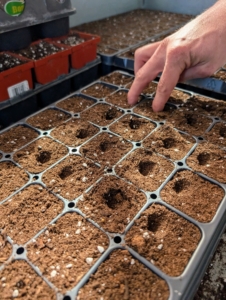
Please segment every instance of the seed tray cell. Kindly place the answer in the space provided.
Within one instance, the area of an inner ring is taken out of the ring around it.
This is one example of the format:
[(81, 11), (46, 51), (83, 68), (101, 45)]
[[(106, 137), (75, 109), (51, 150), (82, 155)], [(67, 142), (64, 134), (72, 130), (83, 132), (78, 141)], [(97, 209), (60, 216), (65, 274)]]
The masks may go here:
[[(195, 292), (225, 227), (226, 198), (225, 193), (226, 173), (225, 168), (225, 145), (215, 141), (224, 137), (224, 101), (216, 101), (217, 107), (213, 116), (207, 106), (216, 100), (175, 88), (164, 112), (156, 114), (150, 109), (154, 94), (141, 95), (140, 102), (133, 107), (127, 105), (127, 85), (122, 87), (121, 81), (106, 83), (101, 79), (43, 109), (0, 132), (0, 141), (7, 141), (7, 132), (16, 144), (0, 144), (0, 163), (5, 171), (1, 175), (3, 187), (0, 201), (0, 246), (3, 250), (0, 260), (0, 299), (16, 296), (29, 299), (30, 292), (23, 283), (32, 279), (36, 296), (45, 299), (47, 292), (49, 299), (65, 299), (110, 298), (116, 295), (116, 299), (131, 299), (141, 296), (146, 299), (180, 300), (191, 299)], [(172, 118), (191, 114), (199, 120), (208, 119), (208, 126), (203, 125), (199, 132), (188, 132), (189, 125), (193, 129), (198, 125), (193, 122), (182, 128)], [(85, 95), (84, 90), (94, 87), (95, 95)], [(110, 88), (105, 94), (95, 85)], [(122, 72), (120, 75), (133, 79), (131, 75)], [(3, 186), (10, 183), (10, 190)], [(21, 137), (16, 131), (22, 130)], [(198, 97), (196, 112), (195, 101)], [(20, 139), (27, 133), (26, 139)], [(19, 277), (9, 275), (16, 273)]]

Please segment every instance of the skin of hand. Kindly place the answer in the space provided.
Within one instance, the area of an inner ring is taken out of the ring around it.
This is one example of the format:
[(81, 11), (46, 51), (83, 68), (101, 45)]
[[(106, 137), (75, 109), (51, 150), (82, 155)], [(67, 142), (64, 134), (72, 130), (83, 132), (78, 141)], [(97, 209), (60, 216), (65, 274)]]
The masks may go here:
[(138, 97), (144, 88), (161, 72), (162, 72), (157, 88), (156, 95), (152, 104), (153, 111), (157, 112), (163, 110), (166, 102), (169, 98), (172, 91), (178, 82), (182, 82), (194, 78), (203, 78), (211, 75), (222, 66), (226, 63), (226, 0), (219, 0), (213, 6), (180, 29), (175, 33), (158, 42), (147, 45), (136, 50), (135, 55), (135, 61), (134, 65), (135, 77), (134, 81), (128, 93), (128, 102), (131, 106), (137, 103)]

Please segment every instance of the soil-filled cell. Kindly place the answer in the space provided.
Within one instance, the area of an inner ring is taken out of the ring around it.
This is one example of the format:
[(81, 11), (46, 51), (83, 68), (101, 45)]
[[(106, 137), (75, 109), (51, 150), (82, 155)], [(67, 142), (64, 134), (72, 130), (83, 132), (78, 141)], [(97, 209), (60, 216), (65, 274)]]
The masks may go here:
[(22, 260), (16, 260), (7, 265), (4, 269), (0, 271), (0, 279), (1, 277), (0, 286), (0, 296), (1, 300), (16, 299), (33, 299), (52, 300), (56, 300), (56, 294), (45, 282), (28, 264), (28, 263)]
[(116, 166), (116, 173), (120, 176), (132, 182), (136, 186), (146, 191), (153, 191), (157, 189), (164, 181), (170, 174), (174, 168), (174, 164), (153, 152), (148, 150), (143, 149), (139, 149), (134, 151)]
[(162, 190), (160, 195), (163, 200), (178, 209), (200, 222), (210, 222), (213, 218), (217, 211), (218, 207), (224, 196), (224, 192), (222, 188), (205, 180), (196, 174), (190, 171), (180, 171), (172, 178)]
[(116, 177), (112, 176), (107, 176), (92, 189), (88, 194), (84, 194), (82, 199), (78, 203), (78, 208), (82, 210), (86, 215), (97, 223), (104, 229), (109, 232), (120, 233), (124, 232), (125, 228), (131, 221), (146, 202), (146, 198), (144, 194), (122, 180)]
[(23, 190), (1, 205), (0, 214), (0, 228), (3, 228), (5, 233), (17, 244), (24, 244), (36, 234), (61, 212), (63, 208), (63, 204), (60, 200), (50, 193), (40, 185), (31, 185)]
[(200, 114), (196, 114), (187, 112), (184, 112), (177, 110), (168, 119), (169, 123), (171, 123), (174, 127), (178, 129), (186, 132), (192, 135), (198, 136), (202, 136), (208, 128), (212, 123), (212, 119), (211, 119), (206, 116)]
[(91, 122), (100, 126), (106, 126), (110, 124), (116, 119), (122, 115), (123, 113), (120, 109), (114, 106), (106, 104), (98, 104), (83, 112), (80, 117), (84, 120), (90, 121)]
[(64, 122), (66, 120), (70, 118), (70, 115), (63, 112), (59, 110), (55, 109), (47, 109), (27, 119), (27, 123), (39, 129), (44, 130), (49, 130)]
[(7, 240), (6, 234), (4, 233), (4, 229), (3, 231), (0, 231), (0, 266), (1, 268), (1, 264), (5, 263), (9, 258), (12, 252), (12, 247), (11, 245)]
[(150, 99), (146, 99), (142, 101), (134, 108), (133, 112), (149, 118), (155, 121), (162, 121), (167, 120), (176, 108), (175, 106), (165, 105), (163, 111), (159, 112), (154, 112), (152, 108), (152, 104), (153, 100)]
[(100, 80), (105, 82), (120, 86), (124, 86), (126, 85), (133, 80), (133, 77), (131, 76), (126, 75), (122, 73), (116, 71), (100, 78)]
[(131, 109), (131, 105), (128, 104), (127, 96), (128, 92), (124, 90), (120, 90), (107, 97), (105, 98), (106, 102), (107, 102), (120, 107), (125, 109), (126, 108)]
[(174, 89), (171, 94), (168, 100), (168, 102), (172, 103), (173, 104), (181, 104), (186, 103), (191, 96), (191, 95), (182, 91), (175, 89)]
[(131, 299), (144, 299), (149, 300), (154, 299), (163, 300), (167, 300), (169, 296), (169, 289), (166, 282), (155, 274), (136, 259), (130, 255), (130, 253), (126, 250), (118, 250), (120, 249), (114, 251), (110, 254), (108, 259), (103, 262), (99, 267), (96, 273), (92, 275), (89, 280), (80, 290), (77, 297), (77, 300), (84, 300), (88, 299), (92, 300), (101, 299), (110, 299), (114, 300)]
[(50, 280), (62, 293), (65, 293), (76, 285), (96, 261), (108, 247), (109, 241), (106, 235), (85, 219), (76, 213), (68, 213), (58, 219), (56, 223), (48, 226), (47, 228), (35, 241), (30, 243), (27, 248), (28, 252), (28, 258), (37, 266), (38, 266), (44, 276)]
[(214, 179), (220, 182), (225, 184), (226, 182), (226, 170), (225, 166), (226, 160), (226, 152), (215, 145), (210, 143), (200, 143), (196, 148), (194, 152), (188, 157), (186, 161), (189, 167), (191, 167), (194, 171), (203, 173), (209, 177)]
[(23, 167), (32, 173), (39, 173), (43, 171), (50, 166), (55, 163), (64, 156), (68, 153), (67, 148), (61, 144), (56, 142), (49, 138), (40, 138), (26, 147), (21, 150), (16, 152), (14, 156), (15, 161), (19, 163)]
[(171, 126), (167, 125), (163, 125), (156, 130), (143, 141), (143, 147), (151, 150), (161, 154), (171, 159), (176, 160), (181, 160), (188, 152), (191, 149), (195, 142), (195, 140), (191, 137), (187, 135), (183, 134), (180, 133)]
[(124, 140), (123, 138), (115, 136), (115, 135), (107, 133), (101, 133), (96, 137), (89, 141), (88, 143), (81, 147), (80, 151), (81, 151), (82, 155), (95, 161), (103, 165), (109, 166), (109, 167), (115, 164), (126, 154), (132, 149), (132, 144)]
[(90, 99), (87, 99), (81, 96), (77, 95), (74, 96), (66, 99), (65, 99), (57, 103), (56, 106), (67, 111), (71, 113), (79, 113), (84, 110), (88, 108), (95, 103), (95, 101)]
[(81, 89), (81, 93), (97, 98), (104, 98), (109, 95), (115, 91), (115, 88), (111, 87), (108, 86), (101, 83), (96, 83), (92, 85), (82, 90)]
[(26, 126), (19, 125), (19, 126), (14, 127), (1, 134), (0, 135), (0, 150), (7, 153), (13, 152), (30, 142), (34, 139), (38, 137), (39, 134), (34, 130)]
[(56, 139), (68, 146), (73, 147), (79, 146), (92, 137), (96, 134), (98, 133), (99, 129), (91, 124), (87, 122), (82, 118), (80, 119), (73, 119), (57, 127), (51, 132), (51, 136)]
[(155, 127), (155, 124), (146, 119), (138, 117), (130, 114), (123, 117), (112, 125), (110, 126), (110, 130), (118, 134), (124, 138), (133, 141), (139, 141), (143, 140)]
[(141, 214), (140, 218), (136, 220), (134, 224), (126, 235), (126, 244), (132, 248), (141, 255), (168, 275), (173, 276), (178, 276), (182, 274), (188, 263), (193, 253), (196, 249), (201, 238), (201, 234), (198, 227), (184, 219), (175, 213), (163, 206), (158, 204), (153, 204)]
[(226, 123), (220, 122), (221, 123), (216, 123), (211, 130), (204, 135), (204, 138), (209, 142), (225, 148), (226, 146)]
[(48, 170), (44, 173), (42, 178), (44, 182), (49, 189), (55, 193), (60, 195), (69, 200), (72, 200), (80, 195), (99, 178), (102, 174), (102, 170), (98, 167), (91, 161), (76, 155), (71, 155), (62, 161), (52, 168)]
[(15, 165), (14, 163), (10, 162), (1, 162), (0, 165), (0, 202), (22, 187), (28, 182), (29, 178), (28, 174), (23, 170)]

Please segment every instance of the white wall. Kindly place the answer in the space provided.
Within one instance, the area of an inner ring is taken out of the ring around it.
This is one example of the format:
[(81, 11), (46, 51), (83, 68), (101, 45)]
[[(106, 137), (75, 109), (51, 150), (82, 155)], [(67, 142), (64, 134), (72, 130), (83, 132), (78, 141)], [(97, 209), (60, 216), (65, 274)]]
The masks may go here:
[(70, 27), (71, 27), (88, 22), (96, 20), (105, 18), (110, 16), (115, 15), (142, 7), (143, 0), (71, 0), (72, 6), (76, 8), (76, 14), (70, 16)]
[(157, 10), (167, 11), (180, 13), (184, 13), (194, 15), (196, 15), (202, 12), (216, 2), (216, 0), (145, 0), (145, 8)]

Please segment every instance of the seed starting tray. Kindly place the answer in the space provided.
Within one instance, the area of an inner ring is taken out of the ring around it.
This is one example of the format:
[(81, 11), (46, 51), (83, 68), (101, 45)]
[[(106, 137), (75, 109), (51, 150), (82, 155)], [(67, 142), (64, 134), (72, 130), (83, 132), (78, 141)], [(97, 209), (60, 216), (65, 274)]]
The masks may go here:
[[(23, 244), (16, 244), (10, 236), (10, 232), (4, 232), (6, 239), (12, 247), (12, 252), (10, 256), (0, 267), (0, 278), (2, 278), (1, 273), (11, 260), (25, 260), (36, 273), (56, 294), (56, 299), (62, 299), (67, 300), (76, 298), (80, 289), (87, 283), (91, 275), (97, 271), (99, 266), (106, 260), (113, 250), (118, 249), (127, 249), (130, 253), (135, 261), (139, 261), (154, 273), (165, 281), (169, 288), (169, 300), (192, 299), (202, 277), (203, 276), (225, 227), (226, 213), (226, 199), (225, 195), (226, 185), (199, 172), (195, 172), (203, 179), (222, 188), (224, 195), (220, 203), (215, 215), (211, 221), (207, 223), (201, 223), (179, 210), (163, 201), (160, 196), (160, 192), (163, 188), (173, 177), (178, 171), (185, 170), (192, 170), (186, 163), (186, 159), (190, 156), (199, 144), (203, 142), (203, 136), (193, 136), (195, 143), (187, 153), (181, 160), (173, 160), (158, 154), (160, 159), (161, 158), (173, 164), (173, 170), (159, 186), (156, 190), (145, 190), (135, 187), (146, 196), (146, 202), (133, 218), (128, 223), (123, 233), (116, 232), (112, 233), (106, 231), (98, 224), (88, 217), (88, 221), (106, 235), (109, 241), (109, 245), (94, 263), (90, 265), (89, 269), (85, 274), (72, 289), (68, 289), (66, 293), (62, 294), (52, 282), (40, 270), (35, 263), (28, 258), (29, 254), (29, 246), (37, 240), (39, 236), (45, 232), (48, 224), (42, 225), (42, 229), (35, 233), (33, 237)], [(127, 233), (134, 225), (134, 221), (138, 219), (143, 212), (154, 203), (162, 205), (197, 227), (202, 235), (197, 247), (180, 276), (173, 277), (168, 275), (159, 268), (152, 262), (145, 258), (127, 245), (126, 238)], [(82, 157), (81, 151), (81, 147), (91, 141), (102, 133), (108, 133), (113, 136), (122, 137), (111, 131), (108, 126), (99, 126), (98, 124), (90, 122), (98, 129), (97, 133), (83, 143), (77, 146), (70, 147), (52, 137), (51, 132), (55, 129), (45, 130), (41, 130), (27, 123), (27, 118), (20, 121), (0, 132), (0, 135), (19, 125), (34, 129), (38, 133), (38, 137), (30, 142), (29, 144), (40, 139), (47, 138), (65, 147), (68, 151), (61, 158), (43, 171), (34, 173), (29, 172), (23, 168), (29, 177), (29, 181), (0, 202), (1, 206), (8, 201), (27, 187), (38, 184), (44, 189), (48, 189), (42, 178), (46, 172), (60, 164), (67, 157)], [(104, 177), (111, 175), (120, 178), (116, 171), (117, 166), (127, 157), (136, 150), (143, 148), (143, 139), (138, 142), (131, 140), (126, 140), (131, 146), (131, 150), (120, 158), (118, 162), (110, 168), (105, 167), (104, 172), (96, 181), (82, 191), (79, 196), (70, 201), (62, 196), (57, 192), (51, 190), (50, 194), (55, 196), (64, 206), (63, 210), (48, 223), (53, 224), (59, 220), (67, 213), (77, 214), (85, 218), (86, 211), (82, 211), (76, 206), (83, 198), (83, 193), (86, 194)], [(94, 107), (98, 104), (109, 104), (104, 97), (96, 98), (84, 94), (83, 90), (96, 83), (101, 83), (108, 87), (112, 88), (112, 95), (118, 91), (127, 91), (126, 86), (118, 86), (98, 80), (86, 87), (70, 95), (70, 97), (74, 96), (80, 96), (87, 100), (92, 100), (93, 104), (84, 111)], [(128, 108), (122, 107), (117, 107), (123, 114), (112, 122), (111, 125), (116, 122), (121, 118), (132, 115), (146, 120), (156, 126), (152, 131), (147, 134), (150, 135), (164, 124), (166, 120), (156, 121), (134, 112), (139, 102), (136, 106)], [(69, 118), (66, 123), (73, 119), (76, 120), (80, 118), (80, 113), (73, 113), (60, 108), (56, 106), (60, 101), (70, 98), (66, 97), (44, 109), (50, 108), (66, 114)], [(13, 162), (17, 167), (21, 165), (13, 159), (14, 152), (7, 153), (0, 150), (0, 163), (7, 162)], [(214, 125), (222, 120), (216, 116), (208, 116), (211, 122), (207, 130), (209, 132)], [(149, 99), (153, 99), (153, 94), (146, 96), (142, 95), (142, 101)], [(176, 104), (168, 104), (179, 110), (180, 105)], [(129, 73), (119, 72), (125, 76), (133, 78)], [(22, 150), (28, 145), (26, 144), (16, 151)], [(187, 93), (192, 97), (194, 93), (183, 91)], [(124, 178), (122, 178), (127, 183), (134, 185)], [(95, 165), (101, 167), (96, 161)], [(40, 110), (38, 113), (32, 115), (40, 114)], [(0, 299), (5, 299), (4, 296)]]

